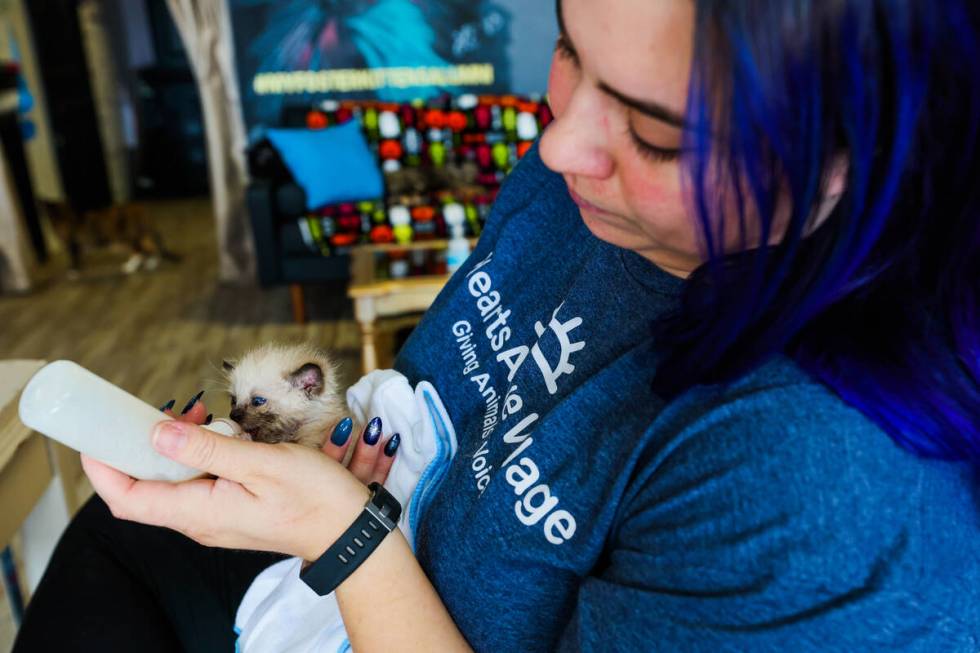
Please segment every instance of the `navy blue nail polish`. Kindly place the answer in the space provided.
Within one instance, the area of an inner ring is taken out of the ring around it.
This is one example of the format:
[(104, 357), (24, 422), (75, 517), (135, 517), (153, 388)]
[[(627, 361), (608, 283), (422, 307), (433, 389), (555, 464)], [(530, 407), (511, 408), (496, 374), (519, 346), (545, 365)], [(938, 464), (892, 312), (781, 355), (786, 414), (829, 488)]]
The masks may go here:
[(203, 423), (204, 425), (208, 425), (212, 422), (213, 418), (213, 414), (208, 414), (204, 422)]
[(335, 427), (331, 435), (330, 440), (331, 443), (336, 446), (342, 446), (347, 442), (352, 430), (353, 423), (351, 417), (346, 417)]
[(400, 442), (400, 434), (396, 433), (389, 439), (384, 449), (384, 454), (388, 457), (393, 457), (398, 449)]
[(161, 407), (160, 410), (162, 412), (172, 409), (175, 404), (176, 399), (171, 399), (171, 400)]
[(197, 402), (204, 394), (204, 389), (191, 398), (185, 406), (181, 412), (181, 415), (185, 414), (190, 411)]
[(380, 439), (382, 432), (382, 422), (379, 417), (375, 417), (370, 421), (365, 429), (363, 436), (364, 441), (367, 445), (372, 446), (376, 445)]

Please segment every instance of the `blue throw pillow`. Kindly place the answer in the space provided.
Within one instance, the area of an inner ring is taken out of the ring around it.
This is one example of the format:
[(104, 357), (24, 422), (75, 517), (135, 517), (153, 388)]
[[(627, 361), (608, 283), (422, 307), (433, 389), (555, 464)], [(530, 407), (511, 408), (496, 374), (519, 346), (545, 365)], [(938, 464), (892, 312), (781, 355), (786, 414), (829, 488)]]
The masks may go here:
[(277, 150), (299, 186), (303, 187), (307, 197), (307, 209), (312, 211), (333, 203), (381, 198), (384, 192), (383, 179), (375, 158), (362, 133), (359, 121), (351, 120), (345, 124), (321, 130), (295, 129), (267, 129), (266, 135)]

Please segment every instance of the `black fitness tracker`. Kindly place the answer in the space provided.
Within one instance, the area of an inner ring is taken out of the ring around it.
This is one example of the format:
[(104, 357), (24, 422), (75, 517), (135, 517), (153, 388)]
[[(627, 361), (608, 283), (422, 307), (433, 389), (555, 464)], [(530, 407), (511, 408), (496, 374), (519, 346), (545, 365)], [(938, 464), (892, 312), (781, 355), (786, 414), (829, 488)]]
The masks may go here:
[(398, 501), (379, 483), (375, 482), (368, 487), (373, 492), (359, 516), (337, 541), (306, 569), (301, 572), (300, 577), (308, 586), (321, 596), (329, 594), (357, 569), (360, 565), (381, 542), (387, 534), (396, 528), (402, 508)]

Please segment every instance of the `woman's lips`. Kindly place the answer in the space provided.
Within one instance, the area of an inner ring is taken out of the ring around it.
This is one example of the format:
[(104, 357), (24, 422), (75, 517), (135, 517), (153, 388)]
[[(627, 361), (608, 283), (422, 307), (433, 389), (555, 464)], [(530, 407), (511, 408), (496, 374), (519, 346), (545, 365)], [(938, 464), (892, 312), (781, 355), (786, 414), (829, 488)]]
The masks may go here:
[(572, 190), (571, 187), (568, 187), (569, 193), (574, 202), (581, 208), (597, 213), (608, 214), (608, 212), (588, 202)]

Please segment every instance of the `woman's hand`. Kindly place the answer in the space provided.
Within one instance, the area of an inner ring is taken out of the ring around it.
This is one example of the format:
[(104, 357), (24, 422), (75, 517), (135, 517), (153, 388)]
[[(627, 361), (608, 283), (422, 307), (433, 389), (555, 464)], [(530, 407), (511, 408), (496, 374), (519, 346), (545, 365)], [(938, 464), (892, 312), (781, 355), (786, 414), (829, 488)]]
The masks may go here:
[[(94, 486), (117, 517), (170, 527), (206, 545), (282, 552), (311, 560), (318, 558), (356, 518), (369, 494), (362, 481), (371, 452), (359, 443), (352, 456), (351, 472), (339, 463), (349, 447), (350, 427), (338, 425), (348, 438), (339, 444), (342, 434), (324, 446), (327, 455), (299, 445), (255, 443), (217, 435), (196, 426), (206, 421), (204, 407), (192, 405), (179, 419), (157, 426), (153, 446), (175, 460), (219, 476), (179, 483), (137, 481), (116, 470), (83, 456), (83, 464)], [(357, 650), (471, 651), (400, 531), (395, 529), (376, 550), (337, 590), (337, 598), (351, 642)], [(379, 588), (393, 588), (397, 591), (379, 592)], [(375, 466), (379, 459), (375, 449)]]
[(83, 455), (82, 463), (93, 485), (116, 517), (174, 529), (205, 545), (278, 552), (315, 560), (354, 520), (370, 494), (365, 485), (331, 456), (300, 445), (255, 443), (222, 436), (206, 430), (194, 424), (200, 417), (191, 408), (182, 420), (160, 423), (153, 434), (154, 447), (161, 453), (181, 463), (219, 477), (176, 483), (137, 480)]
[[(400, 443), (400, 434), (396, 433), (385, 439), (381, 436), (382, 426), (379, 418), (375, 418), (370, 421), (359, 438), (352, 438), (353, 421), (348, 417), (338, 422), (324, 442), (321, 450), (336, 461), (346, 464), (355, 477), (367, 485), (373, 482), (384, 483), (390, 470)], [(205, 405), (200, 401), (201, 393), (191, 398), (180, 414), (173, 414), (174, 399), (161, 407), (161, 411), (177, 420), (199, 425), (210, 423), (212, 415), (208, 414)], [(352, 445), (355, 449), (348, 460), (347, 454)]]

